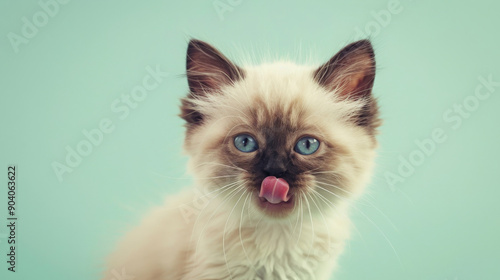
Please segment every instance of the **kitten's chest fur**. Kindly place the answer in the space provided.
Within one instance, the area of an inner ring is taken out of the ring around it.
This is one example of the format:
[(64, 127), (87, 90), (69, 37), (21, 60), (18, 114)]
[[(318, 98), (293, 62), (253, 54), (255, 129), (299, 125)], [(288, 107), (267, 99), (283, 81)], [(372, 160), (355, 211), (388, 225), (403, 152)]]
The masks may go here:
[[(239, 224), (231, 224), (231, 220), (226, 226), (228, 216), (223, 214), (211, 220), (209, 225), (199, 227), (204, 229), (202, 234), (198, 229), (198, 238), (193, 243), (190, 260), (187, 266), (188, 272), (183, 279), (273, 279), (277, 280), (294, 279), (306, 280), (311, 279), (322, 279), (332, 271), (334, 262), (343, 249), (343, 243), (348, 234), (349, 222), (343, 216), (327, 219), (311, 219), (307, 216), (285, 223), (279, 223), (271, 221), (242, 221), (241, 228)], [(220, 229), (225, 227), (225, 231)]]

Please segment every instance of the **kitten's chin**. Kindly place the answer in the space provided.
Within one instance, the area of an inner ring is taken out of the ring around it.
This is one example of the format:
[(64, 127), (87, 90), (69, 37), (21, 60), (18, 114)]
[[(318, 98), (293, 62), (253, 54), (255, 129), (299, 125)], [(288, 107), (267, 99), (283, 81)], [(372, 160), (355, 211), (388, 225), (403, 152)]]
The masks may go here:
[(289, 201), (277, 203), (272, 203), (261, 197), (257, 197), (255, 198), (257, 208), (266, 215), (270, 217), (277, 218), (285, 218), (289, 216), (294, 211), (295, 207), (295, 198), (292, 194), (288, 200)]

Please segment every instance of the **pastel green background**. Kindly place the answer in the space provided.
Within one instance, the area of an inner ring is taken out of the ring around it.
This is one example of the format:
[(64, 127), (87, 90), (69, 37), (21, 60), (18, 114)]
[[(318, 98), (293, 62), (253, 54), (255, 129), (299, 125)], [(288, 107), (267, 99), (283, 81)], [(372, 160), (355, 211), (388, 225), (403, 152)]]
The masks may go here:
[[(467, 99), (471, 103), (480, 76), (500, 82), (499, 49), (500, 5), (498, 1), (399, 1), (402, 10), (381, 26), (373, 15), (387, 9), (390, 1), (229, 1), (235, 5), (220, 18), (212, 1), (75, 1), (59, 5), (59, 11), (16, 53), (8, 38), (10, 31), (20, 35), (24, 16), (32, 22), (33, 15), (42, 10), (38, 1), (1, 1), (0, 6), (0, 86), (0, 167), (3, 185), (0, 189), (0, 279), (98, 279), (104, 257), (111, 249), (116, 239), (129, 229), (151, 206), (161, 203), (164, 196), (189, 185), (191, 181), (185, 173), (186, 158), (182, 154), (183, 122), (177, 117), (179, 100), (188, 90), (184, 75), (186, 42), (191, 37), (207, 40), (236, 60), (243, 52), (268, 53), (275, 57), (287, 55), (300, 62), (310, 53), (319, 63), (327, 60), (345, 44), (355, 39), (357, 29), (373, 28), (371, 36), (376, 52), (378, 70), (374, 91), (380, 102), (384, 123), (379, 136), (380, 146), (376, 173), (367, 194), (351, 214), (357, 228), (343, 256), (335, 279), (436, 280), (500, 279), (500, 223), (499, 144), (500, 90), (499, 86), (454, 128), (458, 113), (451, 113), (455, 121), (448, 121), (442, 116)], [(18, 261), (16, 273), (8, 272), (5, 260), (6, 248), (7, 164), (18, 165)], [(74, 148), (85, 138), (81, 131), (95, 129), (103, 118), (110, 118), (116, 128), (70, 173), (65, 173), (61, 183), (52, 168), (53, 161), (64, 163), (67, 145)], [(131, 91), (147, 74), (146, 68), (158, 66), (170, 74), (123, 120), (109, 108), (114, 100)], [(419, 153), (416, 141), (429, 138), (435, 129), (442, 129), (447, 136), (407, 177), (397, 172), (402, 158)], [(390, 173), (401, 176), (402, 182), (389, 184), (385, 176)]]

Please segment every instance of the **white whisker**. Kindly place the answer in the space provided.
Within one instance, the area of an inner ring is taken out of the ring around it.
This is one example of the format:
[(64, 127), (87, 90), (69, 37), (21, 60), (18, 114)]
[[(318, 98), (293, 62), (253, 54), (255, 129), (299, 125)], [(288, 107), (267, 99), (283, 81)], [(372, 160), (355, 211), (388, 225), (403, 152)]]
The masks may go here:
[(223, 239), (222, 245), (223, 247), (223, 252), (226, 265), (229, 275), (230, 279), (232, 279), (232, 278), (228, 262), (227, 261), (227, 257), (225, 247), (225, 235), (227, 227), (228, 224), (231, 216), (234, 211), (239, 203), (239, 202), (246, 193), (248, 191), (243, 188), (240, 188), (244, 191), (238, 199), (234, 206), (230, 212), (228, 216), (227, 220), (224, 227), (222, 239)]
[[(248, 200), (248, 199), (252, 194), (253, 193), (249, 192), (246, 198), (242, 207), (242, 209), (240, 217), (239, 230), (239, 234), (240, 242), (242, 246), (242, 248), (247, 260), (251, 263), (246, 250), (244, 244), (242, 236), (242, 229), (243, 213), (245, 206)], [(254, 270), (256, 269), (252, 266), (252, 267)]]
[(307, 258), (309, 257), (312, 249), (314, 245), (315, 237), (316, 239), (315, 233), (314, 224), (312, 216), (312, 212), (311, 211), (309, 202), (307, 197), (304, 191), (301, 190), (302, 193), (304, 197), (304, 199), (307, 205), (307, 208), (308, 210), (311, 223), (311, 227), (312, 235), (310, 248), (309, 252), (307, 256)]
[(303, 211), (302, 200), (302, 196), (300, 196), (300, 215), (301, 219), (300, 217), (301, 222), (299, 230), (299, 234), (297, 238), (297, 241), (296, 246), (299, 243), (302, 231), (303, 223)]
[[(239, 183), (241, 183), (241, 181), (236, 181), (220, 188), (203, 196), (198, 197), (198, 199), (202, 197), (208, 196), (208, 194), (215, 192), (220, 192), (210, 200), (200, 211), (200, 212), (197, 217), (193, 226), (192, 235), (191, 233), (190, 244), (192, 240), (194, 235), (194, 232), (198, 223), (199, 218), (202, 216), (203, 212), (215, 198), (231, 188), (233, 186)], [(197, 200), (193, 200), (192, 202), (196, 201)]]
[(328, 237), (328, 247), (327, 247), (330, 251), (331, 245), (331, 236), (329, 227), (327, 222), (321, 210), (321, 209), (316, 202), (313, 196), (314, 192), (313, 193), (309, 193), (309, 197), (310, 196), (312, 201), (315, 205), (319, 212), (323, 220), (325, 227), (327, 231)]
[(236, 187), (230, 192), (228, 193), (226, 198), (219, 204), (207, 221), (201, 231), (195, 249), (195, 251), (194, 255), (196, 256), (198, 251), (198, 247), (204, 232), (204, 231), (210, 222), (213, 217), (217, 212), (217, 211), (225, 202), (229, 200), (237, 194), (237, 191), (240, 189), (238, 188), (242, 186), (241, 184), (240, 186)]
[[(334, 204), (325, 197), (320, 193), (316, 190), (312, 189), (312, 191), (316, 193), (321, 200), (325, 203), (330, 206), (331, 209), (337, 213), (339, 213), (335, 204)], [(363, 237), (361, 233), (357, 227), (353, 224), (352, 225), (353, 227), (364, 243), (366, 243), (366, 242)]]

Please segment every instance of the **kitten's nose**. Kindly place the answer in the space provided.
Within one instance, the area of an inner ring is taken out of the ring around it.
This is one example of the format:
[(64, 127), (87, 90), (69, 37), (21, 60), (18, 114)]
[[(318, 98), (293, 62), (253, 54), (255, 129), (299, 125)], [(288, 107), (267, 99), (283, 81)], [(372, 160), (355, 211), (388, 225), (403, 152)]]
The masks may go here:
[(264, 172), (269, 176), (274, 176), (278, 178), (282, 177), (282, 176), (287, 170), (284, 161), (279, 159), (270, 159), (264, 168)]

